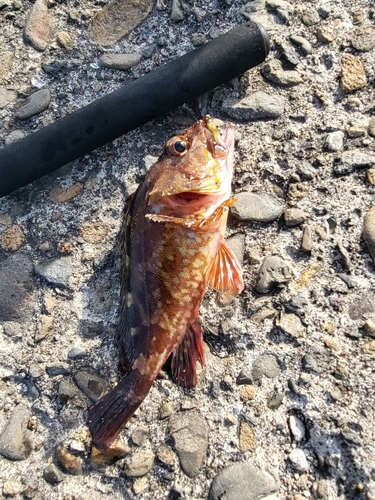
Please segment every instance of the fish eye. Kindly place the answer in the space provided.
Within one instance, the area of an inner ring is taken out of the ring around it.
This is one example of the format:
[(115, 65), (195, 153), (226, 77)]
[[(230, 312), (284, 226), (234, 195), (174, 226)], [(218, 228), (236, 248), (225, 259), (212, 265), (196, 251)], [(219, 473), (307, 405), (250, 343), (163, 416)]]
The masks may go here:
[(186, 139), (186, 138), (179, 136), (178, 136), (169, 140), (166, 145), (166, 152), (171, 155), (174, 156), (181, 156), (185, 154), (189, 148), (189, 143)]

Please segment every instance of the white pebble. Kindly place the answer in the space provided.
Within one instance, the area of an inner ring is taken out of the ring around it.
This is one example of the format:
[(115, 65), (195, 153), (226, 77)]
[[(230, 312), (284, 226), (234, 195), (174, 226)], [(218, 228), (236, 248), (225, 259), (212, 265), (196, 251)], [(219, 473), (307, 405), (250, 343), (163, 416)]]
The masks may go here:
[(297, 417), (293, 415), (292, 414), (289, 418), (289, 427), (295, 441), (299, 442), (300, 441), (304, 438), (306, 433), (304, 425), (302, 421)]
[(309, 465), (305, 454), (303, 450), (301, 449), (296, 448), (290, 453), (288, 458), (292, 464), (298, 471), (305, 472), (309, 470)]

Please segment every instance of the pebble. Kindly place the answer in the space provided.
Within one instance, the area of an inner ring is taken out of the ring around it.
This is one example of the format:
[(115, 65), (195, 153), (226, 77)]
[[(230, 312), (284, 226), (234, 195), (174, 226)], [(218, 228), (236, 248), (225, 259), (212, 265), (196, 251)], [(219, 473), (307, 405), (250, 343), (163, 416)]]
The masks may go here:
[(19, 482), (11, 481), (5, 481), (3, 485), (2, 491), (5, 498), (6, 497), (14, 497), (18, 496), (18, 494), (22, 492), (23, 488), (23, 487)]
[(87, 352), (78, 347), (74, 346), (68, 353), (68, 359), (75, 360), (83, 359), (84, 358), (88, 356)]
[(284, 203), (274, 196), (264, 193), (243, 192), (236, 194), (237, 201), (230, 209), (231, 216), (240, 221), (265, 222), (271, 222), (275, 220), (280, 216), (284, 209)]
[(284, 215), (284, 220), (287, 227), (293, 227), (299, 225), (303, 223), (310, 217), (309, 213), (303, 210), (296, 208), (293, 208), (285, 210)]
[(346, 132), (347, 132), (348, 137), (353, 139), (354, 138), (364, 137), (366, 134), (366, 130), (363, 128), (359, 126), (354, 125), (354, 126), (349, 127)]
[(292, 279), (293, 275), (292, 270), (288, 263), (279, 255), (265, 257), (261, 266), (256, 284), (255, 290), (260, 293), (268, 293), (277, 288), (281, 288), (287, 284)]
[(233, 252), (241, 266), (243, 265), (244, 256), (245, 248), (245, 235), (243, 234), (237, 234), (235, 235), (230, 237), (226, 239), (226, 242)]
[(305, 336), (305, 328), (302, 323), (300, 319), (296, 314), (292, 313), (287, 313), (283, 312), (285, 313), (280, 313), (279, 317), (275, 321), (276, 326), (284, 332), (284, 333), (289, 335), (294, 338), (300, 338)]
[(48, 108), (51, 100), (51, 95), (49, 89), (41, 89), (34, 93), (29, 96), (18, 109), (16, 112), (16, 117), (21, 120), (25, 120), (42, 112)]
[(313, 180), (316, 175), (317, 172), (315, 168), (307, 161), (302, 161), (298, 166), (297, 173), (301, 176), (302, 180), (304, 180), (308, 181)]
[(276, 13), (280, 20), (287, 24), (289, 24), (291, 17), (294, 13), (294, 9), (293, 5), (288, 2), (284, 0), (266, 0), (266, 6), (269, 11)]
[(69, 51), (73, 50), (74, 46), (73, 41), (69, 33), (65, 31), (61, 31), (57, 34), (56, 38), (61, 47), (62, 47)]
[(253, 387), (249, 385), (246, 385), (241, 391), (240, 395), (240, 399), (246, 403), (255, 399), (256, 397), (256, 393)]
[(143, 449), (137, 451), (129, 457), (125, 459), (124, 472), (127, 476), (132, 477), (140, 477), (144, 476), (150, 472), (154, 465), (154, 456), (153, 452), (149, 449)]
[(374, 262), (375, 262), (375, 207), (372, 207), (366, 214), (364, 218), (362, 233), (362, 237), (366, 244), (369, 252)]
[(254, 361), (252, 369), (252, 375), (254, 380), (259, 382), (263, 376), (270, 379), (274, 379), (280, 376), (281, 370), (278, 362), (276, 356), (268, 354), (260, 356)]
[(45, 0), (36, 0), (31, 9), (27, 18), (24, 34), (25, 40), (37, 50), (44, 51), (52, 41), (54, 37), (54, 20)]
[(206, 456), (208, 441), (208, 426), (206, 421), (197, 410), (191, 410), (171, 416), (169, 427), (169, 432), (174, 440), (174, 444), (182, 469), (187, 476), (191, 478), (196, 477), (203, 465), (203, 462)]
[(208, 500), (257, 500), (278, 492), (279, 487), (276, 478), (278, 474), (270, 468), (266, 471), (259, 468), (247, 462), (242, 462), (231, 465), (223, 469), (215, 476), (210, 489)]
[(304, 252), (309, 253), (310, 253), (313, 247), (312, 232), (312, 231), (311, 227), (307, 224), (303, 227), (300, 250)]
[(328, 43), (326, 44), (332, 43), (335, 39), (335, 34), (333, 30), (329, 27), (321, 27), (317, 29), (316, 35), (318, 40), (322, 43)]
[(303, 10), (302, 15), (302, 21), (305, 25), (306, 26), (310, 27), (314, 25), (319, 23), (321, 19), (317, 10), (313, 8), (309, 7), (308, 7)]
[(135, 495), (139, 495), (144, 492), (145, 492), (149, 485), (147, 477), (143, 476), (145, 477), (141, 477), (135, 480), (132, 486), (132, 489)]
[(41, 277), (51, 284), (64, 287), (68, 286), (69, 280), (73, 272), (72, 258), (68, 256), (66, 257), (56, 258), (51, 260), (43, 261), (35, 266), (35, 272)]
[(22, 228), (18, 225), (12, 225), (8, 227), (1, 233), (0, 240), (1, 247), (8, 252), (16, 252), (25, 244), (26, 240), (25, 234)]
[(373, 293), (368, 293), (361, 296), (356, 299), (351, 301), (348, 311), (348, 313), (351, 319), (356, 320), (362, 319), (363, 316), (368, 315), (375, 312), (375, 297)]
[(172, 449), (168, 446), (164, 444), (160, 444), (162, 445), (158, 446), (156, 454), (159, 461), (164, 465), (172, 469), (175, 467), (177, 458), (175, 454)]
[(337, 130), (339, 131), (330, 132), (332, 133), (328, 134), (325, 140), (324, 147), (327, 151), (336, 152), (340, 151), (343, 149), (344, 145), (344, 139), (345, 135), (343, 131)]
[(342, 90), (345, 94), (352, 93), (363, 88), (367, 85), (367, 80), (365, 72), (362, 63), (359, 58), (353, 55), (349, 54), (344, 54), (342, 58), (341, 64), (341, 68), (342, 72), (340, 84)]
[(56, 454), (56, 458), (59, 465), (64, 472), (73, 475), (82, 475), (83, 471), (82, 466), (83, 466), (83, 462), (82, 458), (74, 455), (67, 450), (61, 445), (57, 447)]
[(54, 377), (62, 375), (67, 377), (70, 373), (70, 368), (68, 364), (65, 363), (63, 364), (50, 365), (46, 366), (46, 372), (50, 377)]
[(264, 78), (276, 84), (281, 86), (290, 87), (298, 85), (304, 81), (301, 74), (295, 70), (284, 70), (280, 61), (276, 59), (271, 60), (263, 65), (261, 71)]
[(351, 40), (351, 45), (357, 50), (361, 52), (368, 52), (372, 50), (375, 46), (375, 26), (368, 24), (363, 24), (362, 26), (358, 27), (355, 31)]
[(98, 470), (103, 472), (107, 466), (112, 465), (132, 452), (129, 447), (123, 444), (117, 440), (112, 443), (108, 449), (104, 450), (100, 450), (94, 446), (92, 446), (90, 457), (90, 464), (93, 469)]
[(362, 345), (361, 349), (364, 354), (374, 355), (375, 353), (375, 340), (370, 341)]
[(375, 337), (375, 321), (370, 319), (369, 319), (365, 322), (364, 327), (364, 331), (366, 334), (367, 335), (371, 337)]
[(50, 193), (50, 197), (51, 201), (58, 203), (63, 203), (72, 199), (79, 195), (83, 188), (83, 183), (78, 182), (67, 188), (64, 188), (60, 185), (53, 188)]
[(237, 386), (238, 385), (244, 385), (248, 384), (251, 385), (253, 382), (253, 378), (251, 373), (250, 373), (245, 370), (241, 370), (236, 379)]
[(0, 454), (9, 460), (18, 461), (28, 458), (32, 450), (31, 442), (29, 438), (29, 431), (27, 431), (27, 425), (30, 418), (30, 414), (28, 408), (21, 403), (15, 408), (0, 435)]
[(131, 438), (133, 444), (140, 447), (145, 445), (148, 437), (147, 430), (148, 429), (142, 428), (138, 428), (132, 433)]
[(366, 178), (369, 183), (374, 186), (375, 186), (375, 168), (370, 168), (366, 173)]
[(41, 342), (44, 339), (50, 334), (53, 329), (54, 323), (54, 317), (47, 315), (42, 315), (39, 320), (37, 325), (37, 329), (35, 334), (34, 341), (37, 343)]
[(268, 94), (262, 91), (257, 91), (249, 95), (248, 95), (239, 101), (230, 97), (224, 100), (222, 106), (223, 110), (232, 118), (244, 121), (252, 121), (266, 119), (275, 119), (279, 117), (284, 113), (285, 104), (285, 100), (282, 96)]
[(182, 8), (180, 0), (172, 0), (171, 20), (175, 22), (179, 22), (183, 20), (185, 16)]
[(88, 225), (81, 228), (80, 233), (85, 242), (95, 244), (99, 243), (104, 240), (110, 230), (110, 228), (108, 225), (101, 222), (97, 222)]
[(63, 481), (64, 477), (65, 477), (62, 471), (54, 464), (49, 464), (45, 469), (43, 475), (45, 480), (49, 483), (53, 485), (55, 485)]
[(295, 441), (298, 442), (302, 441), (305, 437), (306, 433), (306, 430), (304, 425), (301, 419), (294, 415), (291, 415), (288, 421), (290, 430), (292, 434)]
[(299, 471), (301, 472), (305, 472), (309, 470), (309, 465), (305, 454), (303, 450), (301, 449), (296, 448), (290, 453), (288, 457), (293, 466)]
[(258, 445), (257, 442), (254, 430), (246, 421), (241, 421), (239, 429), (239, 449), (244, 452), (251, 451), (255, 451)]
[(114, 0), (95, 13), (90, 22), (89, 29), (89, 36), (92, 41), (103, 46), (109, 46), (113, 45), (131, 32), (137, 26), (147, 18), (154, 6), (154, 0), (134, 0), (130, 3), (126, 0)]
[(174, 411), (173, 407), (169, 401), (163, 401), (159, 408), (159, 418), (162, 419), (168, 418), (168, 417), (172, 415)]
[(108, 389), (108, 383), (105, 378), (98, 375), (94, 370), (90, 368), (86, 368), (79, 371), (74, 375), (74, 380), (77, 385), (81, 390), (92, 402), (96, 402)]
[(101, 56), (99, 60), (101, 66), (106, 67), (112, 69), (123, 70), (123, 71), (127, 70), (136, 65), (141, 61), (142, 55), (138, 53), (126, 53), (122, 54), (105, 54)]
[(70, 380), (64, 379), (60, 381), (58, 391), (58, 399), (60, 404), (65, 405), (68, 401), (77, 403), (78, 406), (82, 407), (86, 407), (89, 402), (86, 397)]
[(340, 389), (336, 387), (333, 387), (329, 392), (329, 394), (334, 402), (337, 402), (342, 401), (343, 398), (342, 393)]
[(279, 408), (282, 404), (284, 397), (284, 393), (279, 391), (275, 390), (271, 396), (267, 401), (267, 407), (272, 410), (275, 410)]
[(375, 163), (375, 154), (359, 151), (361, 150), (355, 149), (357, 150), (350, 150), (344, 151), (339, 162), (333, 165), (333, 169), (334, 173), (339, 176), (351, 174), (353, 172), (357, 169), (363, 168), (370, 167)]
[(318, 346), (310, 346), (302, 359), (302, 364), (303, 370), (308, 372), (323, 373), (327, 370), (331, 363), (331, 359), (329, 354), (323, 349)]
[(34, 267), (29, 256), (21, 254), (14, 254), (4, 260), (0, 265), (0, 321), (10, 321), (25, 320), (32, 314), (31, 307), (27, 307), (27, 304), (33, 304), (33, 298), (36, 292), (33, 276)]
[(313, 48), (311, 43), (303, 37), (295, 35), (289, 36), (291, 41), (300, 48), (304, 55), (311, 55), (313, 52)]
[(300, 276), (296, 282), (294, 288), (297, 290), (306, 286), (314, 276), (318, 273), (320, 269), (320, 265), (318, 263), (314, 262), (314, 263), (308, 265), (302, 272)]
[(371, 137), (375, 137), (375, 116), (372, 116), (369, 121), (368, 128), (368, 133)]
[(13, 61), (14, 57), (14, 53), (10, 51), (0, 51), (0, 80), (9, 72), (12, 66)]
[(16, 99), (18, 94), (15, 90), (4, 88), (6, 87), (0, 87), (0, 109), (6, 108), (5, 107)]

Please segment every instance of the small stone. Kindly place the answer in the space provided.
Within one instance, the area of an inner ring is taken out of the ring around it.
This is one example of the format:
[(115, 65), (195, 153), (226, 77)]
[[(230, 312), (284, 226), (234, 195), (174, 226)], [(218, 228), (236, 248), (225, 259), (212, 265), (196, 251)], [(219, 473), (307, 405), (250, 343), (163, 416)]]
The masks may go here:
[[(12, 102), (16, 99), (18, 94), (15, 90), (8, 89), (4, 87), (0, 87), (0, 109), (1, 109), (5, 108), (8, 104)], [(0, 54), (0, 66), (1, 68), (1, 52)], [(0, 68), (0, 73), (1, 73), (1, 69)]]
[(176, 464), (176, 456), (172, 449), (168, 446), (164, 444), (162, 444), (157, 448), (157, 452), (156, 454), (159, 461), (166, 466), (170, 468), (174, 468)]
[(311, 346), (307, 351), (302, 360), (302, 366), (304, 371), (308, 372), (323, 373), (327, 370), (331, 363), (331, 359), (329, 355), (325, 350), (318, 346)]
[(62, 375), (67, 377), (70, 373), (70, 368), (68, 364), (66, 363), (61, 363), (63, 364), (52, 365), (46, 366), (46, 372), (50, 377), (54, 377)]
[(294, 7), (288, 2), (284, 0), (266, 0), (266, 6), (269, 11), (276, 13), (280, 20), (287, 24), (289, 24), (294, 12)]
[(132, 477), (140, 477), (144, 476), (150, 472), (154, 465), (154, 455), (152, 451), (148, 449), (136, 451), (131, 457), (126, 459), (124, 467), (124, 471), (127, 476)]
[(101, 65), (108, 68), (120, 70), (125, 71), (138, 64), (142, 60), (142, 55), (138, 53), (126, 53), (122, 54), (105, 54), (101, 56), (99, 60)]
[(240, 397), (242, 401), (247, 402), (255, 399), (256, 395), (256, 393), (253, 387), (251, 386), (246, 386), (241, 390)]
[(277, 475), (275, 471), (269, 470), (265, 471), (247, 462), (233, 464), (223, 469), (217, 474), (212, 483), (209, 494), (208, 500), (258, 500), (262, 498), (266, 498), (270, 495), (277, 493), (279, 486), (276, 479)]
[(132, 441), (135, 445), (140, 447), (145, 445), (148, 436), (147, 429), (143, 428), (138, 428), (132, 433), (131, 437)]
[(14, 57), (14, 53), (9, 51), (0, 51), (0, 80), (10, 71)]
[(309, 27), (319, 23), (320, 21), (320, 17), (318, 12), (315, 8), (308, 7), (303, 10), (302, 15), (302, 20), (305, 25)]
[(50, 199), (54, 202), (63, 203), (72, 199), (79, 195), (83, 188), (83, 184), (79, 182), (65, 189), (59, 185), (53, 188), (50, 193)]
[(328, 235), (325, 227), (324, 227), (319, 226), (315, 227), (315, 232), (321, 241), (325, 241), (326, 240)]
[(69, 33), (65, 31), (62, 31), (57, 34), (57, 40), (61, 47), (62, 47), (69, 51), (73, 50), (74, 45), (71, 37)]
[(362, 26), (358, 27), (355, 31), (351, 41), (352, 46), (357, 50), (361, 52), (368, 52), (372, 50), (375, 46), (375, 26), (368, 24), (363, 24)]
[(328, 151), (337, 152), (342, 150), (344, 145), (344, 139), (345, 135), (344, 132), (339, 130), (340, 131), (335, 131), (330, 133), (326, 138), (324, 145), (325, 149)]
[(277, 327), (281, 329), (285, 333), (289, 335), (294, 338), (299, 338), (305, 336), (305, 328), (302, 323), (300, 319), (296, 314), (292, 313), (280, 313), (279, 317), (277, 318), (275, 323)]
[(355, 125), (350, 127), (347, 130), (347, 134), (349, 137), (350, 138), (357, 138), (362, 137), (366, 135), (366, 130), (361, 127)]
[(279, 117), (284, 113), (285, 101), (283, 97), (275, 95), (270, 95), (262, 91), (257, 91), (250, 95), (246, 96), (239, 101), (230, 97), (225, 100), (222, 105), (224, 111), (231, 117), (240, 120), (247, 121), (251, 121), (267, 119), (275, 119)]
[(375, 321), (374, 321), (370, 319), (366, 321), (364, 325), (364, 331), (366, 334), (367, 335), (371, 337), (375, 337)]
[(143, 476), (145, 477), (141, 477), (135, 480), (132, 486), (133, 491), (135, 495), (139, 495), (144, 492), (145, 492), (148, 487), (148, 481), (147, 477)]
[(107, 235), (110, 229), (108, 225), (100, 222), (97, 222), (81, 228), (80, 232), (82, 237), (86, 242), (94, 244), (101, 243)]
[(80, 348), (76, 346), (75, 345), (68, 353), (68, 359), (75, 360), (83, 359), (83, 358), (87, 357), (88, 354), (83, 350)]
[(242, 385), (251, 384), (253, 383), (253, 379), (252, 374), (244, 370), (241, 370), (236, 379), (237, 386), (238, 385)]
[(375, 169), (373, 168), (374, 169), (369, 169), (366, 174), (367, 181), (372, 185), (375, 186)]
[(331, 28), (327, 27), (321, 27), (317, 29), (316, 35), (318, 40), (322, 43), (327, 43), (327, 44), (331, 43), (335, 40), (335, 36), (334, 32)]
[(350, 428), (345, 426), (341, 432), (341, 436), (347, 441), (358, 446), (362, 444), (362, 442), (360, 438), (357, 433)]
[(312, 230), (311, 228), (308, 224), (303, 227), (303, 229), (301, 241), (301, 248), (300, 246), (301, 251), (308, 253), (310, 253), (312, 249), (313, 245), (312, 234)]
[(42, 112), (48, 108), (50, 103), (51, 97), (50, 91), (47, 89), (42, 89), (30, 95), (24, 102), (20, 108), (16, 112), (16, 117), (22, 121)]
[(112, 465), (132, 452), (129, 447), (117, 440), (112, 443), (108, 449), (104, 450), (100, 450), (94, 446), (92, 446), (90, 457), (90, 464), (92, 468), (96, 470), (103, 471), (108, 466)]
[(307, 196), (308, 192), (307, 187), (302, 183), (298, 182), (294, 182), (289, 185), (288, 194), (288, 199), (289, 197), (291, 203), (295, 204), (298, 200), (302, 199)]
[(162, 419), (168, 418), (168, 417), (172, 415), (174, 411), (173, 407), (169, 401), (165, 401), (160, 405), (159, 410), (159, 418)]
[(184, 472), (188, 477), (192, 478), (197, 476), (203, 464), (204, 459), (206, 456), (208, 441), (208, 426), (206, 421), (197, 410), (191, 410), (176, 414), (171, 417), (169, 430), (175, 444), (175, 448), (180, 461), (181, 467)]
[(89, 31), (89, 36), (92, 41), (103, 46), (109, 46), (113, 45), (131, 32), (138, 25), (147, 18), (154, 6), (154, 0), (133, 0), (130, 2), (127, 0), (114, 0), (95, 13), (90, 22)]
[(296, 448), (290, 453), (288, 457), (293, 466), (299, 471), (301, 472), (305, 472), (309, 470), (309, 465), (305, 454), (303, 450), (301, 449)]
[(373, 340), (362, 345), (361, 349), (364, 354), (374, 355), (375, 353), (375, 340)]
[(292, 279), (293, 275), (292, 270), (288, 263), (280, 256), (274, 255), (276, 256), (266, 256), (260, 268), (255, 290), (260, 293), (268, 293), (277, 288), (282, 288)]
[(281, 214), (284, 208), (284, 204), (276, 198), (266, 193), (258, 193), (244, 192), (236, 194), (237, 201), (235, 203), (230, 209), (231, 215), (236, 219), (241, 221), (270, 222), (276, 220)]
[(306, 287), (307, 285), (314, 276), (318, 273), (320, 269), (320, 265), (317, 263), (313, 263), (309, 265), (308, 265), (302, 272), (295, 284), (295, 289), (297, 290), (301, 288)]
[(266, 307), (258, 310), (250, 317), (250, 320), (255, 323), (258, 324), (262, 323), (263, 321), (267, 319), (271, 319), (273, 320), (277, 313), (275, 309)]
[(239, 431), (239, 449), (244, 452), (249, 451), (254, 451), (257, 447), (257, 442), (256, 437), (254, 431), (246, 421), (241, 421)]
[(191, 36), (191, 38), (192, 42), (195, 47), (198, 47), (206, 43), (207, 41), (206, 36), (202, 33), (193, 33)]
[(74, 375), (74, 380), (77, 385), (82, 391), (92, 402), (96, 402), (108, 389), (108, 384), (106, 380), (102, 377), (97, 374), (94, 370), (90, 368), (86, 368), (79, 371)]
[(302, 441), (305, 437), (306, 433), (306, 430), (304, 425), (301, 419), (294, 415), (289, 416), (289, 427), (295, 441), (298, 442)]
[(275, 410), (279, 408), (282, 404), (284, 397), (284, 393), (282, 392), (274, 391), (274, 392), (271, 396), (267, 401), (267, 407), (272, 410)]
[(298, 85), (304, 81), (300, 73), (294, 70), (283, 70), (280, 60), (274, 59), (269, 62), (265, 63), (262, 67), (261, 71), (264, 78), (278, 85), (289, 87)]
[(180, 0), (172, 0), (171, 20), (175, 22), (179, 22), (183, 20), (184, 18), (184, 13), (181, 6)]
[(284, 217), (285, 223), (287, 227), (293, 227), (299, 225), (303, 223), (310, 217), (309, 213), (303, 210), (296, 208), (290, 208), (292, 209), (287, 209), (284, 213)]
[(25, 233), (21, 227), (17, 225), (11, 225), (2, 232), (0, 237), (1, 247), (6, 251), (11, 252), (15, 252), (23, 246), (26, 241)]
[(375, 137), (375, 116), (372, 116), (369, 121), (368, 129), (368, 133), (371, 137)]
[(311, 43), (303, 37), (295, 35), (291, 35), (293, 36), (290, 36), (290, 40), (298, 46), (305, 55), (309, 55), (313, 53), (313, 48)]
[(368, 293), (361, 296), (356, 299), (351, 301), (348, 311), (348, 313), (351, 319), (356, 320), (362, 319), (365, 315), (369, 315), (375, 312), (375, 297), (373, 293)]
[(27, 431), (27, 426), (30, 416), (28, 408), (21, 404), (19, 404), (13, 411), (10, 418), (1, 433), (0, 438), (0, 454), (10, 460), (16, 461), (25, 460), (31, 453), (32, 449), (29, 437), (29, 431)]
[(344, 54), (342, 58), (341, 66), (342, 72), (341, 79), (341, 83), (340, 81), (342, 91), (346, 94), (352, 93), (367, 86), (367, 80), (362, 63), (359, 58), (350, 54)]
[(83, 463), (82, 458), (74, 455), (67, 450), (61, 445), (57, 447), (56, 454), (56, 458), (60, 467), (66, 473), (73, 475), (82, 475), (83, 473), (82, 467)]
[(36, 1), (31, 8), (26, 23), (24, 34), (25, 40), (33, 46), (37, 50), (44, 51), (54, 38), (54, 20), (45, 0), (36, 0)]
[(357, 169), (363, 168), (370, 167), (375, 164), (375, 154), (359, 151), (361, 150), (350, 150), (344, 151), (339, 162), (333, 165), (333, 172), (339, 176), (351, 174), (353, 172)]
[(3, 485), (3, 495), (6, 497), (13, 497), (17, 496), (21, 492), (23, 488), (21, 484), (17, 482), (13, 481), (5, 481)]
[(54, 319), (52, 316), (46, 315), (42, 315), (39, 321), (38, 320), (37, 330), (35, 335), (35, 339), (34, 339), (36, 343), (40, 342), (44, 339), (49, 335), (53, 328), (54, 323)]
[(267, 354), (257, 357), (253, 364), (252, 373), (254, 380), (260, 381), (263, 375), (267, 378), (272, 379), (279, 377), (281, 373), (281, 370), (276, 357), (272, 355)]
[(336, 351), (336, 352), (340, 351), (340, 350), (339, 346), (335, 343), (335, 341), (329, 338), (326, 338), (324, 341), (324, 345), (331, 350)]
[(44, 479), (49, 483), (55, 485), (63, 481), (64, 477), (65, 477), (63, 473), (54, 464), (49, 464), (44, 471)]
[(302, 161), (298, 166), (298, 174), (301, 176), (302, 180), (313, 180), (316, 175), (316, 170), (310, 163), (306, 161)]
[(60, 257), (62, 258), (53, 259), (41, 262), (35, 266), (35, 270), (37, 274), (53, 285), (62, 286), (68, 286), (69, 280), (73, 272), (72, 259), (71, 257)]
[(367, 213), (364, 218), (362, 233), (362, 237), (366, 244), (369, 252), (374, 262), (375, 262), (375, 207), (372, 207)]
[(343, 267), (348, 270), (352, 270), (352, 266), (349, 253), (340, 240), (338, 240), (337, 245), (337, 247), (340, 253), (342, 260)]
[(338, 388), (335, 387), (330, 390), (329, 394), (334, 402), (342, 401), (343, 398), (342, 393), (339, 388)]
[(317, 487), (316, 491), (318, 498), (325, 500), (329, 500), (330, 496), (329, 487), (329, 481), (324, 479), (322, 479), (317, 483)]

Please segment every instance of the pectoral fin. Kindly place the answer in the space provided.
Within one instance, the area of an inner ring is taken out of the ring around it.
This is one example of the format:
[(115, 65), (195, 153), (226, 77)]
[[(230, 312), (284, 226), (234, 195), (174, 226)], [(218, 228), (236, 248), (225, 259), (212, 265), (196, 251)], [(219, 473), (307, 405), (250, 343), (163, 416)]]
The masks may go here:
[(197, 384), (196, 363), (197, 359), (203, 366), (204, 362), (204, 352), (201, 327), (198, 320), (197, 320), (190, 324), (182, 340), (172, 353), (172, 359), (171, 363), (172, 377), (176, 384), (184, 388), (189, 389)]
[(216, 256), (211, 265), (208, 271), (209, 275), (209, 286), (217, 291), (227, 293), (231, 295), (234, 295), (241, 292), (244, 286), (242, 276), (242, 270), (234, 254), (226, 242), (222, 239)]

